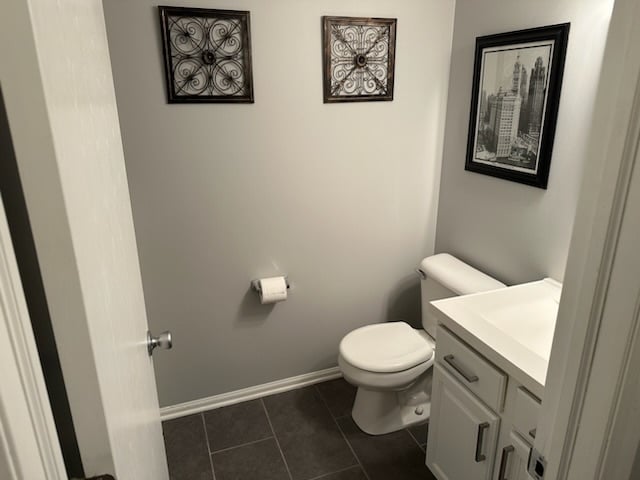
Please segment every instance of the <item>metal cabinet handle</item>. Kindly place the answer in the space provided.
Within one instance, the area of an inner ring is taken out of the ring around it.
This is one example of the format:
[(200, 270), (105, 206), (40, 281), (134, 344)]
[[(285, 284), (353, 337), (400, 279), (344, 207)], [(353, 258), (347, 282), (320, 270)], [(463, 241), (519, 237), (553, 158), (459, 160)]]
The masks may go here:
[(479, 377), (474, 374), (470, 374), (464, 371), (464, 370), (455, 360), (454, 355), (446, 355), (443, 360), (447, 363), (459, 374), (469, 383), (473, 383), (478, 381)]
[(488, 422), (484, 422), (479, 425), (478, 426), (476, 447), (475, 456), (475, 461), (478, 463), (486, 460), (486, 456), (482, 453), (483, 449), (484, 439), (485, 432), (490, 428), (490, 424)]
[(515, 448), (511, 445), (504, 448), (502, 452), (498, 480), (508, 480), (506, 477), (506, 473), (509, 455), (514, 452)]

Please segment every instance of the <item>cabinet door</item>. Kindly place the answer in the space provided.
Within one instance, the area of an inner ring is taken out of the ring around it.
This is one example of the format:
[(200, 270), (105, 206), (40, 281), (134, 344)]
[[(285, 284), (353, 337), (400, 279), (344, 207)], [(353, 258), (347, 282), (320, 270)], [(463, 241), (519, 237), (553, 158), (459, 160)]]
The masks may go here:
[(490, 480), (492, 473), (500, 422), (499, 417), (490, 410), (437, 363), (434, 368), (431, 417), (427, 447), (427, 465), (439, 480)]
[(496, 478), (498, 480), (532, 480), (527, 471), (527, 464), (531, 447), (518, 433), (512, 432), (509, 437), (509, 442), (502, 450), (498, 471)]
[(514, 432), (511, 433), (511, 438), (515, 447), (514, 454), (515, 459), (512, 476), (506, 478), (510, 480), (532, 480), (527, 471), (527, 468), (531, 447), (521, 436)]

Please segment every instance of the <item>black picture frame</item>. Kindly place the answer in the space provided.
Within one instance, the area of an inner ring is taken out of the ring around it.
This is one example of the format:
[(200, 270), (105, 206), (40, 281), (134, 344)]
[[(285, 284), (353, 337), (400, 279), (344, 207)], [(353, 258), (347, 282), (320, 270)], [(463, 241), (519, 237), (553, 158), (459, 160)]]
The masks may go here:
[(480, 37), (476, 39), (475, 59), (471, 108), (465, 170), (492, 176), (544, 189), (547, 188), (559, 106), (570, 27), (570, 23), (560, 24)]
[(250, 23), (250, 12), (245, 11), (159, 6), (159, 12), (168, 103), (254, 103)]
[(323, 103), (375, 101), (393, 101), (394, 92), (395, 60), (397, 18), (348, 17), (324, 16), (322, 20), (323, 55)]

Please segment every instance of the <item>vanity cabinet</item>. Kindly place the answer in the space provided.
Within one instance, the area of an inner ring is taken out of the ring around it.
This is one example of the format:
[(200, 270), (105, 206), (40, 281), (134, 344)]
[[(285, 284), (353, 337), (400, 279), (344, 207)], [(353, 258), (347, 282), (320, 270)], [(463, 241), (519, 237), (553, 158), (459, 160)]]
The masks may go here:
[(530, 450), (534, 438), (540, 402), (515, 379), (509, 376), (445, 328), (439, 326), (433, 378), (431, 415), (426, 457), (427, 466), (439, 480), (531, 480), (526, 470)]
[(499, 431), (500, 418), (488, 408), (441, 366), (436, 363), (434, 370), (431, 416), (427, 449), (428, 466), (439, 480), (457, 480), (461, 479), (490, 480)]

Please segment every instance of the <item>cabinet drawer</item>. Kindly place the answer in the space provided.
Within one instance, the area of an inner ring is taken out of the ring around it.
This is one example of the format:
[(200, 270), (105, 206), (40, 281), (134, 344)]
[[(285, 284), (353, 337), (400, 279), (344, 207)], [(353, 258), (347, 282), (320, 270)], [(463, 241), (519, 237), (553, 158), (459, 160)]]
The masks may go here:
[(507, 379), (506, 375), (443, 327), (439, 325), (437, 334), (436, 357), (437, 362), (496, 412), (501, 412), (504, 401)]
[(514, 411), (514, 419), (513, 423), (515, 430), (519, 432), (524, 438), (531, 442), (535, 439), (535, 433), (540, 407), (540, 401), (523, 388), (519, 387), (516, 392)]

